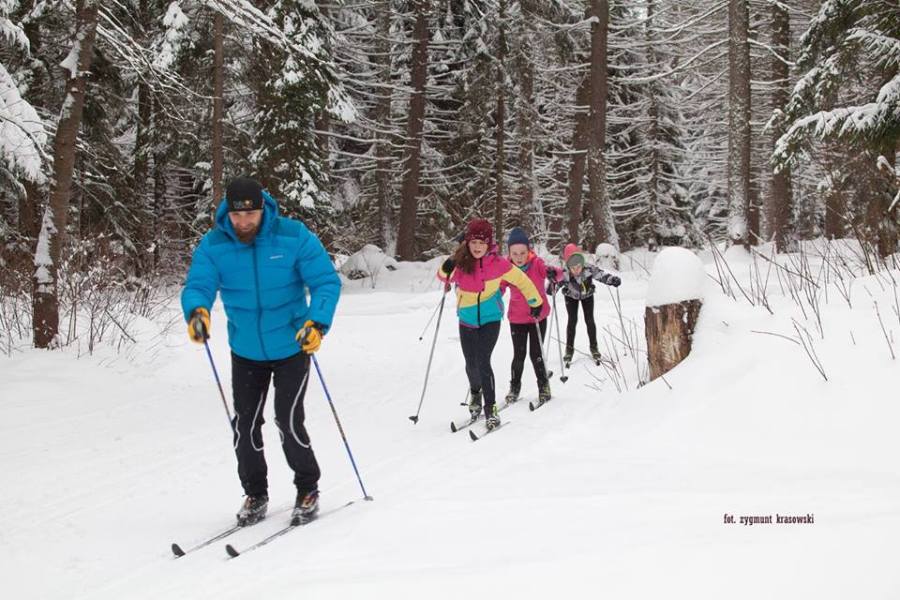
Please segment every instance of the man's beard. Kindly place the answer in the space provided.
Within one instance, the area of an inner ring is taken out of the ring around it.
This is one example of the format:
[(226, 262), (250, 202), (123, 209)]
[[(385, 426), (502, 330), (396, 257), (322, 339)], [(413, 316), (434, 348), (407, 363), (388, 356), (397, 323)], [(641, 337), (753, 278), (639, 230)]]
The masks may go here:
[(235, 228), (234, 230), (237, 237), (242, 243), (248, 244), (252, 243), (256, 236), (260, 227), (258, 225), (246, 232), (242, 232), (241, 230)]

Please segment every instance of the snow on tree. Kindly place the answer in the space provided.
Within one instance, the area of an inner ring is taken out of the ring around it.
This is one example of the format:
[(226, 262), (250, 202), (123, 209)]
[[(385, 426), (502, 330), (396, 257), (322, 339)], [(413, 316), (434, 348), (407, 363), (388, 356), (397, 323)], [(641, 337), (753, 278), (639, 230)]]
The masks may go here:
[(8, 168), (15, 172), (21, 172), (23, 176), (37, 183), (43, 183), (46, 179), (44, 171), (44, 154), (43, 149), (47, 141), (47, 136), (41, 119), (34, 108), (20, 95), (15, 82), (2, 63), (0, 63), (0, 152)]
[[(892, 254), (897, 249), (898, 231), (895, 199), (900, 198), (896, 167), (897, 144), (900, 132), (900, 6), (893, 2), (878, 0), (824, 0), (800, 41), (798, 64), (801, 75), (786, 106), (787, 131), (778, 139), (774, 152), (776, 164), (792, 166), (811, 155), (823, 156), (838, 148), (848, 158), (832, 161), (832, 181), (840, 181), (848, 174), (842, 193), (831, 193), (834, 202), (825, 209), (838, 214), (876, 248), (881, 257)], [(842, 234), (843, 222), (837, 221), (827, 233), (833, 236)]]

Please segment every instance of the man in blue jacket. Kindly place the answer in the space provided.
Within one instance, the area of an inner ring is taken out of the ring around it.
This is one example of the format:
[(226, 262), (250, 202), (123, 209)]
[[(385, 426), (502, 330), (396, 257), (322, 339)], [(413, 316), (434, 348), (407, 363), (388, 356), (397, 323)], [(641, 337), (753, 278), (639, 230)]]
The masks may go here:
[(232, 352), (232, 382), (235, 416), (232, 424), (240, 481), (247, 496), (237, 516), (239, 526), (253, 524), (265, 517), (268, 502), (267, 471), (262, 438), (263, 411), (270, 381), (275, 380), (275, 416), (287, 462), (295, 474), (294, 482), (298, 492), (293, 517), (299, 520), (310, 520), (318, 510), (318, 483), (320, 472), (304, 423), (303, 403), (308, 381), (311, 354), (319, 349), (323, 337), (330, 327), (342, 286), (328, 255), (318, 238), (301, 222), (279, 216), (277, 203), (255, 180), (241, 176), (231, 181), (216, 215), (216, 226), (203, 237), (195, 251), (180, 299), (192, 341), (204, 344), (210, 332), (210, 310), (218, 292), (221, 296), (227, 318), (228, 339)]

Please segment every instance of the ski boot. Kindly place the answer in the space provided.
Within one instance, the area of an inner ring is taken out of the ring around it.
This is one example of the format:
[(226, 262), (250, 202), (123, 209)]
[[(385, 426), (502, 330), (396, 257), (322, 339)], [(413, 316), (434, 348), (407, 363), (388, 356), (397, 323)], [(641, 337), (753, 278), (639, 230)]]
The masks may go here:
[(566, 347), (564, 356), (563, 357), (563, 361), (567, 369), (570, 368), (571, 363), (574, 355), (574, 347)]
[(538, 405), (541, 405), (551, 399), (551, 392), (550, 387), (548, 381), (538, 385), (539, 390), (538, 399)]
[(472, 390), (468, 407), (470, 413), (471, 421), (477, 420), (481, 413), (482, 409), (482, 393), (480, 390), (476, 391)]
[(267, 511), (268, 497), (265, 495), (252, 496), (248, 495), (245, 500), (241, 508), (237, 514), (237, 525), (242, 527), (252, 525), (264, 519)]
[(313, 520), (318, 512), (319, 506), (319, 494), (318, 490), (314, 490), (306, 493), (299, 492), (292, 512), (291, 525), (301, 525)]
[(498, 410), (495, 404), (491, 409), (490, 415), (486, 419), (486, 428), (488, 432), (499, 427), (501, 423), (498, 414)]
[(597, 366), (601, 364), (602, 357), (599, 351), (596, 347), (592, 347), (590, 350), (591, 354), (591, 356)]
[(510, 389), (505, 398), (506, 404), (511, 404), (515, 402), (519, 399), (519, 395), (521, 390), (521, 382), (510, 382)]

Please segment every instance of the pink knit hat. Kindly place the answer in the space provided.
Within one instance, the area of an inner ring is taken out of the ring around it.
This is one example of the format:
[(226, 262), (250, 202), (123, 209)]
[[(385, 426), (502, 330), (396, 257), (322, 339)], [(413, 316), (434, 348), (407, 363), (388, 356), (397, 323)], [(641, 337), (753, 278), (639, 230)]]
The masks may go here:
[(573, 254), (581, 254), (581, 250), (579, 250), (577, 244), (566, 244), (566, 246), (563, 250), (563, 262), (569, 262), (569, 260)]

